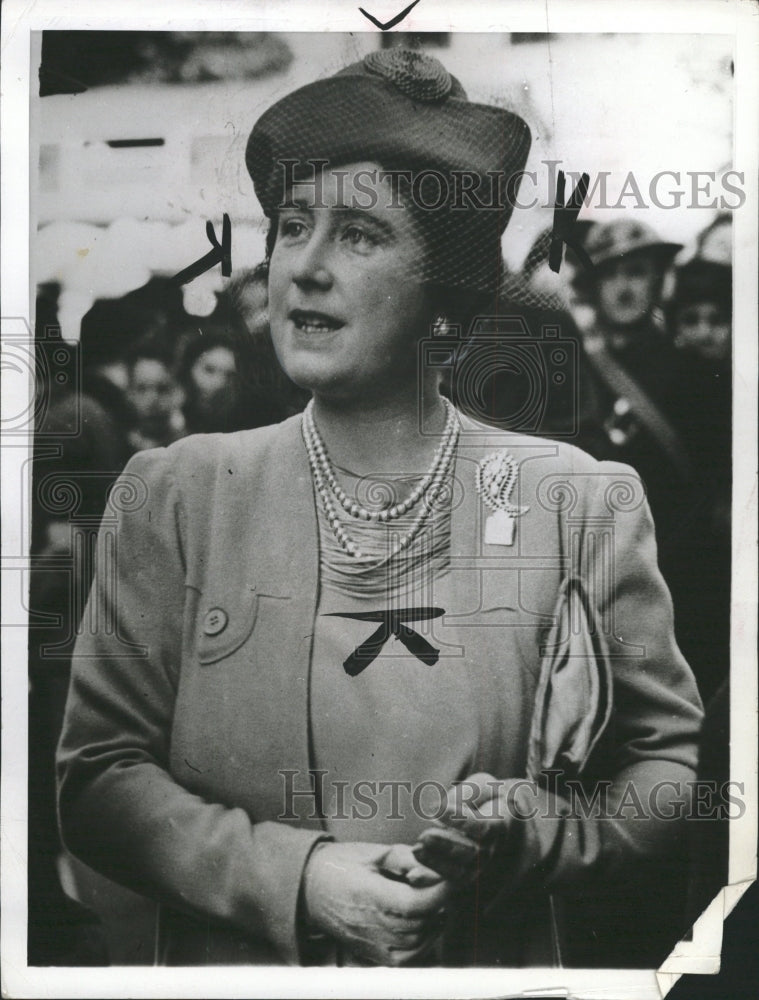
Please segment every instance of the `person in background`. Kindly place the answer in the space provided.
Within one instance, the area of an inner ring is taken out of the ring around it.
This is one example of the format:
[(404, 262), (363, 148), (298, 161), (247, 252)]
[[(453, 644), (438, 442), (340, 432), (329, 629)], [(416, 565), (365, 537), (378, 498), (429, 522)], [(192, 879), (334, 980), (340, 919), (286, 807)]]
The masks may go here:
[(572, 276), (576, 294), (585, 294), (595, 311), (594, 334), (619, 356), (628, 355), (631, 362), (654, 337), (661, 340), (662, 318), (659, 308), (664, 276), (675, 254), (682, 248), (681, 244), (665, 241), (646, 223), (625, 219), (607, 223), (597, 223), (589, 228), (583, 245), (594, 266), (592, 273), (580, 267)]
[[(666, 310), (670, 333), (676, 352), (671, 408), (692, 469), (692, 487), (681, 530), (681, 539), (677, 552), (678, 573), (671, 583), (679, 613), (677, 623), (679, 641), (696, 674), (704, 699), (708, 699), (727, 675), (729, 666), (731, 481), (732, 473), (732, 391), (731, 380), (732, 270), (728, 265), (696, 257), (676, 270), (674, 290)], [(703, 568), (708, 566), (709, 586), (703, 584)]]
[(674, 345), (681, 354), (701, 364), (718, 378), (729, 370), (731, 355), (732, 295), (732, 268), (725, 264), (697, 257), (677, 269), (675, 277), (676, 284), (667, 308), (668, 324)]
[(673, 388), (677, 379), (675, 350), (664, 331), (659, 305), (665, 274), (680, 244), (664, 241), (645, 223), (626, 219), (591, 227), (583, 244), (595, 268), (576, 271), (574, 282), (595, 308), (594, 325), (583, 336), (588, 375), (583, 386), (593, 432), (583, 439), (583, 446), (598, 459), (614, 459), (632, 465), (643, 479), (654, 519), (662, 570), (669, 583), (675, 570), (670, 555), (679, 545), (678, 532), (689, 497), (691, 474), (686, 448), (677, 430), (672, 409)]
[(231, 339), (224, 329), (206, 326), (184, 344), (178, 378), (184, 392), (183, 414), (187, 433), (203, 433), (224, 432), (239, 429), (239, 384), (238, 359)]
[(166, 336), (166, 317), (156, 304), (142, 302), (136, 292), (118, 299), (98, 299), (82, 319), (80, 337), (83, 391), (101, 405), (124, 438), (124, 464), (132, 452), (126, 440), (127, 431), (134, 423), (134, 413), (127, 397), (129, 385), (129, 371), (128, 358), (136, 343), (146, 339), (155, 339)]
[(32, 530), (30, 543), (28, 665), (29, 702), (28, 750), (27, 903), (27, 960), (33, 965), (82, 966), (103, 964), (107, 959), (102, 932), (96, 914), (64, 894), (57, 867), (62, 848), (57, 826), (55, 795), (55, 748), (61, 729), (70, 672), (70, 659), (74, 636), (73, 610), (85, 599), (91, 583), (90, 561), (73, 559), (73, 515), (97, 523), (104, 505), (106, 492), (124, 464), (118, 444), (117, 430), (97, 401), (79, 391), (80, 358), (76, 346), (62, 341), (57, 320), (57, 285), (38, 288), (35, 325), (40, 401), (36, 415), (32, 473)]
[(733, 258), (732, 243), (732, 216), (730, 212), (719, 213), (715, 218), (698, 236), (696, 257), (700, 260), (709, 261), (731, 267)]
[(129, 433), (129, 442), (133, 452), (168, 445), (185, 435), (184, 419), (181, 410), (182, 394), (173, 372), (173, 362), (170, 354), (164, 345), (156, 339), (147, 338), (135, 344), (128, 359), (129, 379), (127, 395), (134, 412), (134, 424)]
[[(55, 328), (55, 312), (39, 317), (37, 335), (55, 344), (56, 374), (68, 374), (61, 389), (56, 378), (47, 376), (54, 393), (36, 423), (33, 477), (33, 532), (30, 580), (29, 669), (29, 710), (28, 957), (30, 964), (61, 965), (145, 964), (151, 960), (153, 914), (140, 897), (94, 873), (64, 850), (58, 831), (55, 801), (55, 747), (61, 731), (71, 669), (71, 655), (94, 570), (88, 544), (106, 508), (109, 491), (141, 439), (135, 438), (136, 413), (128, 396), (138, 380), (144, 389), (145, 375), (157, 356), (163, 365), (169, 361), (170, 351), (156, 347), (158, 338), (169, 339), (159, 310), (135, 304), (131, 295), (119, 300), (98, 300), (82, 321), (79, 345), (64, 344)], [(147, 336), (130, 357), (130, 345)]]
[[(549, 257), (553, 229), (547, 228), (540, 232), (533, 242), (523, 264), (520, 276), (528, 299), (535, 302), (540, 308), (563, 310), (569, 313), (577, 329), (584, 330), (592, 324), (594, 313), (582, 283), (574, 280), (582, 265), (570, 247), (565, 248), (559, 271), (555, 272), (550, 268)], [(573, 232), (582, 241), (593, 223), (583, 220), (576, 220)]]
[(229, 299), (245, 330), (240, 353), (242, 392), (245, 408), (245, 427), (253, 428), (280, 421), (302, 411), (310, 398), (310, 393), (293, 383), (283, 370), (275, 352), (269, 325), (268, 304), (268, 275), (266, 267), (260, 265), (240, 272), (232, 278), (228, 290)]

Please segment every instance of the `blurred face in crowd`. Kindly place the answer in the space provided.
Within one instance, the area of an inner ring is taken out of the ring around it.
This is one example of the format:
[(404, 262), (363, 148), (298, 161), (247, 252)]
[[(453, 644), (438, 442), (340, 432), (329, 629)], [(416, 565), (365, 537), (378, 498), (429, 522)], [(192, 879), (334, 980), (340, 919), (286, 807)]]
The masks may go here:
[(238, 299), (237, 306), (246, 328), (251, 334), (257, 333), (268, 329), (268, 293), (267, 282), (265, 278), (257, 279), (248, 282), (238, 293)]
[(603, 265), (598, 281), (596, 303), (599, 321), (621, 328), (635, 326), (644, 320), (655, 304), (661, 273), (654, 255), (637, 253)]
[[(429, 290), (414, 276), (414, 267), (424, 252), (424, 242), (407, 208), (391, 206), (392, 192), (387, 181), (380, 178), (377, 164), (350, 164), (336, 177), (337, 170), (324, 170), (320, 202), (324, 207), (315, 208), (313, 187), (295, 184), (291, 198), (297, 207), (282, 209), (279, 215), (269, 274), (269, 308), (272, 338), (280, 362), (293, 382), (320, 395), (336, 398), (388, 398), (399, 391), (400, 384), (416, 379), (416, 346), (420, 335), (428, 332), (433, 313)], [(375, 195), (372, 207), (355, 207), (368, 204), (367, 187)]]
[(702, 237), (699, 249), (699, 256), (704, 259), (728, 265), (732, 264), (732, 223), (730, 218), (726, 218), (712, 225)]
[(128, 396), (136, 415), (138, 430), (147, 436), (161, 436), (167, 429), (173, 412), (177, 405), (178, 387), (168, 367), (160, 359), (150, 358), (138, 358), (132, 366)]
[(201, 354), (190, 369), (190, 374), (195, 390), (197, 400), (204, 408), (209, 408), (218, 403), (224, 403), (233, 393), (237, 370), (234, 353), (229, 348), (219, 345)]
[(729, 356), (731, 344), (731, 320), (726, 311), (716, 302), (702, 301), (681, 306), (677, 311), (675, 317), (675, 346), (709, 360), (722, 361)]
[(96, 373), (110, 382), (125, 393), (129, 389), (129, 368), (125, 361), (112, 361), (101, 364), (95, 367)]

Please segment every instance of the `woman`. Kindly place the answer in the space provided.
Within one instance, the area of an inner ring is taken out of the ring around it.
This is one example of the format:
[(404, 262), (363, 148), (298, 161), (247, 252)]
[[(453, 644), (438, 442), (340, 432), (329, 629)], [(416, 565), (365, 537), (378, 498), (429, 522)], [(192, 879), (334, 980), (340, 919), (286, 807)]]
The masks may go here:
[[(259, 199), (270, 219), (269, 315), (276, 352), (289, 378), (314, 394), (305, 415), (253, 432), (196, 438), (135, 458), (127, 471), (143, 493), (120, 518), (115, 592), (103, 573), (92, 599), (117, 625), (80, 640), (59, 759), (61, 821), (67, 845), (90, 864), (163, 902), (160, 957), (168, 962), (542, 964), (554, 960), (562, 896), (668, 854), (679, 824), (654, 817), (643, 823), (574, 815), (540, 768), (613, 780), (610, 798), (617, 802), (632, 781), (644, 803), (662, 780), (661, 806), (677, 809), (694, 766), (700, 707), (691, 676), (673, 641), (671, 605), (656, 567), (651, 523), (637, 479), (625, 467), (598, 464), (577, 449), (494, 431), (458, 414), (438, 392), (439, 372), (450, 363), (451, 339), (431, 337), (497, 289), (507, 208), (483, 211), (482, 185), (522, 169), (530, 146), (527, 125), (506, 110), (474, 104), (437, 61), (413, 51), (381, 52), (283, 99), (260, 118), (248, 143), (248, 163)], [(571, 608), (589, 627), (562, 635)], [(446, 203), (429, 209), (439, 197), (439, 175), (449, 183)], [(473, 196), (453, 204), (463, 175)]]
[(232, 339), (223, 328), (207, 327), (184, 342), (179, 371), (179, 380), (185, 392), (183, 411), (187, 430), (189, 434), (219, 432), (239, 429), (241, 425), (237, 421), (239, 405), (238, 362)]

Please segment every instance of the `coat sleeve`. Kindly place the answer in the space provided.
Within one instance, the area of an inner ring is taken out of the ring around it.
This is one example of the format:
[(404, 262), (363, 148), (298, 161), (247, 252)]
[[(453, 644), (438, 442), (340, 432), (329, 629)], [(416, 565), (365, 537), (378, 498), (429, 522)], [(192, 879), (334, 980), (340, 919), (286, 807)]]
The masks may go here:
[(98, 568), (73, 658), (71, 682), (57, 761), (59, 817), (64, 843), (76, 856), (108, 877), (170, 905), (227, 922), (252, 935), (269, 939), (286, 961), (298, 962), (297, 904), (303, 866), (320, 833), (273, 822), (252, 823), (245, 810), (206, 801), (178, 784), (169, 773), (169, 749), (175, 700), (179, 680), (184, 609), (183, 520), (181, 499), (172, 471), (172, 448), (136, 454), (115, 486), (112, 501), (130, 491), (137, 502), (123, 505), (115, 524), (105, 518), (98, 539)]
[[(582, 795), (573, 796), (560, 787), (519, 780), (505, 782), (508, 852), (512, 867), (510, 884), (536, 879), (553, 889), (570, 888), (596, 876), (603, 879), (635, 869), (640, 862), (664, 859), (680, 841), (696, 774), (699, 736), (703, 712), (695, 680), (675, 641), (672, 600), (658, 568), (653, 523), (645, 497), (629, 505), (632, 470), (612, 462), (597, 465), (593, 490), (588, 492), (570, 560), (591, 598), (596, 626), (605, 630), (613, 684), (613, 722), (602, 743), (602, 763), (582, 786)], [(624, 482), (622, 501), (614, 511), (614, 483)], [(593, 805), (593, 792), (600, 789), (601, 796)], [(513, 822), (515, 813), (524, 818)]]

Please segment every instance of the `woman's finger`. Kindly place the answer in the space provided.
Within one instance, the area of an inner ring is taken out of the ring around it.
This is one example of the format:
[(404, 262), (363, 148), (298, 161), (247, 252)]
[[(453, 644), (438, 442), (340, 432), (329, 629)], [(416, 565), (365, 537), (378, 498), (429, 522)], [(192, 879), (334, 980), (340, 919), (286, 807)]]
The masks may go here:
[[(429, 870), (425, 872), (414, 855), (411, 846), (406, 844), (397, 844), (391, 846), (387, 851), (377, 862), (377, 868), (380, 873), (388, 877), (406, 881), (410, 884), (432, 884), (440, 880), (436, 873)], [(409, 878), (409, 874), (414, 871), (414, 879)]]
[(415, 947), (410, 947), (406, 949), (399, 949), (392, 947), (389, 950), (390, 965), (397, 966), (407, 965), (418, 960), (431, 951), (440, 938), (444, 927), (444, 920), (438, 922), (425, 939), (420, 941)]
[(491, 803), (484, 803), (480, 809), (467, 805), (462, 806), (453, 811), (447, 811), (442, 815), (443, 829), (453, 830), (467, 837), (479, 845), (487, 838), (493, 836), (503, 819), (499, 804), (501, 800), (495, 800)]
[(407, 887), (410, 894), (405, 901), (405, 914), (410, 917), (429, 917), (437, 914), (444, 905), (450, 894), (451, 890), (449, 883), (443, 880), (431, 886), (417, 888)]
[(448, 855), (445, 850), (440, 850), (432, 848), (422, 856), (426, 865), (434, 869), (439, 878), (454, 882), (466, 881), (479, 867), (477, 861), (467, 857), (464, 861)]
[(406, 880), (412, 887), (422, 887), (434, 885), (440, 882), (444, 875), (438, 871), (417, 862), (417, 864), (406, 873)]
[(418, 948), (429, 938), (432, 929), (428, 927), (423, 927), (414, 931), (406, 930), (394, 930), (388, 936), (389, 947), (398, 950), (400, 949), (411, 950)]
[(377, 919), (381, 926), (386, 929), (394, 932), (396, 931), (404, 933), (417, 933), (424, 930), (427, 924), (428, 918), (419, 916), (409, 917), (399, 911), (383, 910), (379, 910)]
[(387, 877), (405, 881), (410, 885), (417, 887), (427, 886), (437, 884), (441, 879), (441, 875), (436, 871), (424, 866), (415, 855), (410, 845), (398, 844), (391, 847), (379, 860), (377, 866), (380, 873)]

